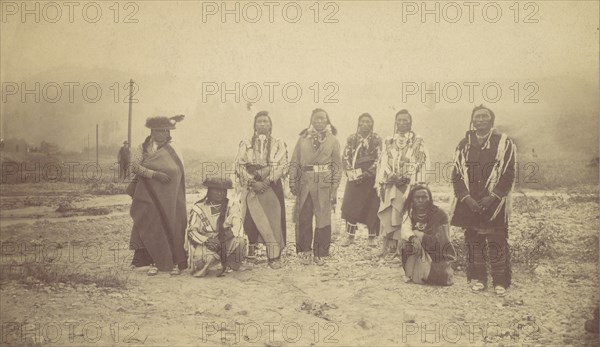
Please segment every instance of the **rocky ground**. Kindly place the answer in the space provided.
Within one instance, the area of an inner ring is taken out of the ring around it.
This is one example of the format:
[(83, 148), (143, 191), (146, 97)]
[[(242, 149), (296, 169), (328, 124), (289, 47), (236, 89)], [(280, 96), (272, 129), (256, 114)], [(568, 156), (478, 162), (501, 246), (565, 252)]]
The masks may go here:
[[(386, 261), (377, 256), (379, 249), (366, 246), (366, 230), (360, 229), (356, 244), (346, 248), (338, 247), (344, 236), (338, 223), (332, 255), (325, 266), (301, 265), (296, 258), (292, 244), (286, 249), (283, 269), (271, 270), (262, 256), (248, 271), (230, 273), (221, 278), (214, 277), (216, 270), (203, 279), (192, 278), (186, 270), (179, 277), (162, 274), (149, 278), (144, 269), (129, 270), (132, 252), (127, 249), (131, 223), (128, 213), (130, 198), (125, 195), (100, 195), (95, 191), (71, 185), (34, 184), (2, 187), (1, 207), (2, 277), (0, 281), (1, 345), (251, 345), (266, 346), (349, 345), (547, 345), (598, 345), (598, 335), (586, 333), (583, 326), (598, 302), (598, 232), (599, 216), (597, 188), (583, 187), (573, 190), (520, 192), (516, 194), (510, 235), (515, 263), (513, 285), (505, 298), (496, 297), (491, 291), (472, 294), (466, 283), (463, 257), (456, 263), (455, 286), (435, 287), (404, 283), (398, 260)], [(435, 202), (447, 210), (450, 200), (449, 187), (434, 187)], [(188, 205), (198, 199), (202, 192), (188, 191)], [(293, 240), (293, 226), (288, 217), (288, 241)], [(458, 246), (462, 237), (459, 230), (451, 230)], [(294, 203), (287, 200), (288, 216)]]

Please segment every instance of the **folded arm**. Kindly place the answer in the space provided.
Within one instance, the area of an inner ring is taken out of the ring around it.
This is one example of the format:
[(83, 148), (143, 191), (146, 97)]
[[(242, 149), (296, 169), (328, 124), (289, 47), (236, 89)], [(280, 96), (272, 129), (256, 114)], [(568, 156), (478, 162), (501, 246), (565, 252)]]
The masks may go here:
[(143, 166), (143, 149), (141, 145), (137, 147), (132, 152), (132, 158), (131, 163), (133, 172), (137, 175), (148, 178), (152, 178), (157, 171), (149, 169)]

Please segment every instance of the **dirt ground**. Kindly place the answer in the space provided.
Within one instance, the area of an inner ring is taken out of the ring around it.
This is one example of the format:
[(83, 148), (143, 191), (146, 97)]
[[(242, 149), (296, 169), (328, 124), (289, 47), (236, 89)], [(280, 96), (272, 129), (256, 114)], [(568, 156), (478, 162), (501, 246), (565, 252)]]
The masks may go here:
[[(492, 291), (477, 294), (470, 292), (462, 266), (458, 264), (453, 287), (436, 287), (404, 283), (398, 260), (386, 261), (378, 257), (379, 249), (366, 247), (366, 229), (359, 229), (358, 242), (347, 248), (338, 247), (342, 239), (341, 222), (336, 225), (332, 255), (325, 266), (301, 265), (295, 255), (293, 243), (286, 248), (283, 269), (271, 270), (262, 256), (248, 271), (227, 273), (225, 277), (217, 278), (215, 269), (205, 278), (192, 278), (187, 270), (177, 277), (164, 273), (148, 278), (145, 268), (129, 270), (132, 252), (127, 249), (132, 224), (129, 214), (130, 197), (123, 195), (92, 195), (83, 193), (81, 187), (59, 183), (4, 186), (0, 204), (1, 209), (2, 273), (0, 299), (2, 345), (146, 345), (177, 345), (336, 346), (359, 345), (453, 346), (498, 345), (599, 345), (598, 336), (584, 332), (584, 323), (598, 303), (598, 189), (585, 187), (572, 191), (528, 191), (515, 194), (528, 199), (517, 207), (512, 215), (510, 236), (514, 254), (513, 284), (505, 298), (496, 297)], [(433, 187), (436, 204), (447, 210), (451, 193), (449, 187)], [(55, 276), (39, 276), (23, 269), (32, 264), (56, 270)], [(294, 202), (288, 198), (288, 243), (295, 238), (290, 216)], [(188, 207), (203, 194), (198, 191), (187, 191)], [(534, 255), (526, 242), (537, 242)], [(457, 239), (461, 238), (459, 230), (452, 230)]]

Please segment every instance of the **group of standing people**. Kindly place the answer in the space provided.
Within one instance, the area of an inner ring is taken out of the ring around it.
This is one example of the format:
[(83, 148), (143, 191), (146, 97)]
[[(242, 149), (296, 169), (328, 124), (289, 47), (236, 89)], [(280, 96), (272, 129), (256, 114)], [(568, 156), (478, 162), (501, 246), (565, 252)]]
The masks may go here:
[(170, 132), (184, 116), (149, 118), (146, 123), (152, 134), (132, 152), (132, 166), (137, 178), (128, 188), (133, 198), (131, 213), (134, 223), (131, 239), (135, 266), (150, 265), (149, 275), (168, 270), (174, 276), (189, 266), (194, 276), (203, 277), (212, 263), (221, 262), (222, 274), (228, 269), (244, 269), (244, 259), (255, 257), (258, 243), (265, 244), (269, 267), (281, 268), (281, 254), (287, 242), (284, 184), (286, 180), (295, 199), (293, 214), (296, 250), (300, 263), (323, 265), (330, 253), (333, 215), (337, 202), (338, 188), (345, 173), (346, 183), (341, 210), (346, 226), (346, 236), (341, 246), (353, 245), (359, 223), (366, 225), (369, 246), (376, 246), (377, 237), (381, 235), (382, 255), (389, 258), (400, 257), (407, 279), (417, 283), (448, 285), (453, 284), (451, 262), (457, 257), (449, 236), (449, 225), (464, 228), (468, 259), (467, 276), (473, 292), (487, 289), (487, 265), (489, 261), (495, 294), (504, 295), (511, 279), (508, 243), (509, 196), (515, 177), (515, 145), (507, 136), (494, 130), (495, 114), (489, 109), (480, 105), (472, 111), (469, 129), (457, 146), (452, 177), (455, 199), (452, 205), (452, 219), (433, 202), (433, 196), (424, 179), (429, 159), (423, 138), (414, 132), (412, 116), (406, 109), (395, 114), (393, 135), (383, 140), (374, 130), (374, 119), (368, 112), (358, 116), (357, 131), (348, 137), (343, 150), (337, 138), (337, 131), (326, 111), (318, 108), (312, 111), (308, 127), (302, 130), (290, 157), (284, 141), (273, 136), (273, 122), (267, 111), (260, 111), (254, 118), (253, 134), (240, 142), (235, 160), (235, 184), (236, 194), (229, 199), (228, 192), (234, 185), (231, 179), (224, 177), (205, 179), (208, 195), (194, 204), (187, 217), (185, 206), (185, 177), (181, 155), (172, 145)]

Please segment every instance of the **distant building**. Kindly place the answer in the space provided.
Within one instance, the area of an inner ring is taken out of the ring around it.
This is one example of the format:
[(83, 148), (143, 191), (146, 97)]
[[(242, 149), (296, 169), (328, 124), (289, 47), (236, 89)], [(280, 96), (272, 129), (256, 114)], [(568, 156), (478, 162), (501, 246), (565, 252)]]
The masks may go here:
[(27, 153), (28, 151), (28, 145), (26, 141), (22, 139), (20, 139), (10, 138), (2, 141), (3, 146), (0, 146), (0, 149), (5, 152), (20, 153)]
[(2, 144), (4, 145), (0, 146), (0, 151), (6, 156), (16, 161), (20, 160), (24, 160), (27, 156), (29, 149), (28, 143), (22, 139), (10, 138), (8, 139), (3, 139)]

